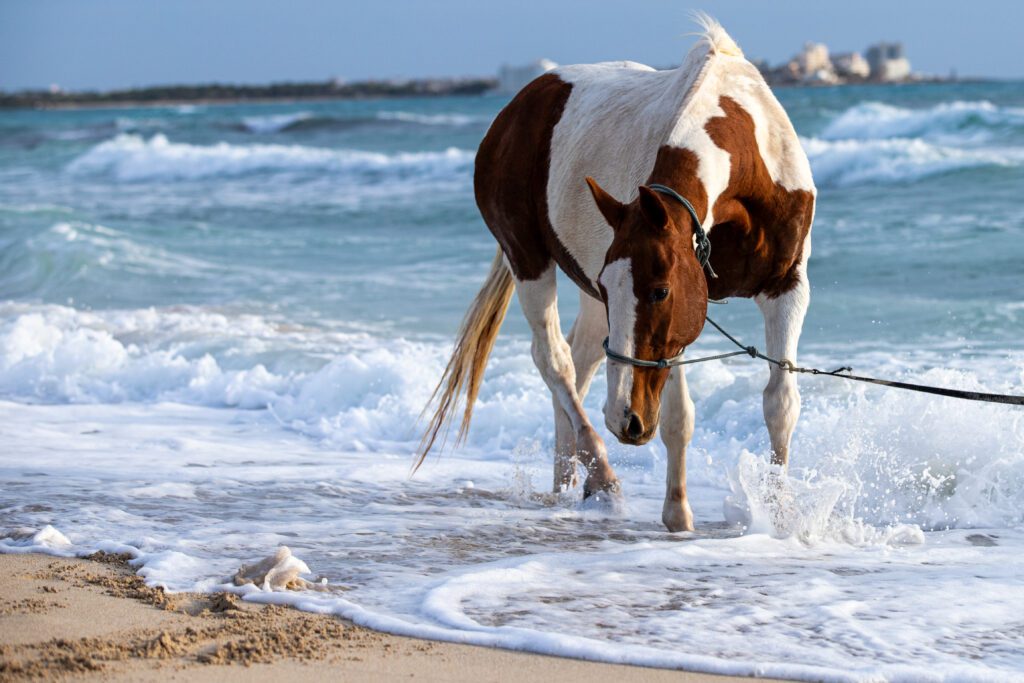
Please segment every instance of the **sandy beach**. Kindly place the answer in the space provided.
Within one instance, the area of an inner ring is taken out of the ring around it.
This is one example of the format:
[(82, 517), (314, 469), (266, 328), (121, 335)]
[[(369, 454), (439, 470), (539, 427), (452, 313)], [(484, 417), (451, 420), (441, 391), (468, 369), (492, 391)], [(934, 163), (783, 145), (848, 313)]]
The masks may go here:
[(100, 553), (83, 559), (66, 559), (42, 555), (0, 555), (0, 572), (8, 579), (0, 596), (0, 680), (120, 680), (263, 681), (287, 679), (469, 681), (538, 680), (543, 679), (602, 681), (673, 681), (677, 683), (740, 680), (732, 677), (604, 664), (393, 636), (364, 629), (332, 616), (305, 613), (291, 608), (245, 603), (228, 594), (169, 593), (149, 587), (127, 566), (125, 557)]

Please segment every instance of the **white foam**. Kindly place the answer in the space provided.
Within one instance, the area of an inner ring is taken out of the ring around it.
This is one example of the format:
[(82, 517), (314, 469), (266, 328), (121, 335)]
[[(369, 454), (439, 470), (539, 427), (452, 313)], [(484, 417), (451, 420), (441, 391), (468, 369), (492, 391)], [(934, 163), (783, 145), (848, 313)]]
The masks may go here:
[(996, 129), (1003, 127), (1024, 127), (1024, 109), (997, 106), (985, 100), (944, 102), (928, 108), (914, 109), (894, 106), (878, 102), (863, 102), (849, 108), (827, 124), (821, 134), (822, 138), (830, 140), (850, 139), (871, 140), (894, 138), (914, 138), (937, 139), (943, 141), (976, 142), (989, 139)]
[(23, 528), (8, 530), (0, 529), (0, 552), (7, 553), (45, 553), (59, 555), (70, 555), (74, 553), (74, 546), (68, 538), (60, 531), (51, 525), (47, 524), (40, 529)]
[[(234, 315), (193, 309), (83, 312), (63, 306), (0, 305), (0, 395), (23, 400), (59, 403), (176, 402), (189, 405), (267, 409), (283, 425), (336, 447), (357, 452), (413, 452), (417, 435), (414, 425), (446, 358), (447, 345), (285, 327), (256, 315)], [(792, 532), (801, 537), (856, 535), (854, 520), (885, 528), (911, 523), (930, 528), (1015, 525), (1024, 521), (1024, 438), (1011, 407), (956, 403), (924, 395), (868, 390), (842, 382), (818, 380), (805, 390), (804, 413), (794, 442), (793, 481), (814, 502), (800, 518), (810, 526)], [(737, 489), (736, 468), (744, 468), (743, 453), (764, 454), (767, 446), (758, 404), (760, 368), (740, 363), (701, 366), (690, 372), (691, 385), (702, 406), (688, 471), (691, 483)], [(530, 361), (526, 342), (503, 343), (495, 354), (477, 408), (468, 446), (479, 457), (506, 459), (503, 454), (531, 442), (549, 443), (553, 436), (546, 390)], [(914, 380), (937, 385), (1013, 393), (1013, 378), (1022, 376), (1020, 361), (1010, 360), (983, 377), (940, 368), (913, 375)], [(599, 425), (603, 377), (599, 377), (587, 405)], [(660, 447), (652, 446), (634, 452), (661, 461)], [(829, 527), (836, 518), (848, 525), (843, 533)], [(752, 470), (747, 478), (748, 486), (763, 475)], [(831, 488), (838, 481), (847, 482), (842, 491)], [(888, 367), (883, 374), (899, 376), (899, 371)], [(279, 354), (272, 371), (265, 363)]]
[(897, 182), (908, 182), (943, 173), (964, 169), (988, 166), (1017, 166), (1024, 162), (1024, 148), (986, 149), (960, 148), (935, 144), (919, 139), (858, 139), (828, 140), (816, 138), (802, 138), (803, 147), (810, 161), (816, 184), (820, 186), (845, 186), (868, 183)]
[[(882, 533), (907, 510), (929, 515), (935, 506), (978, 507), (981, 514), (1003, 515), (1008, 509), (993, 490), (1019, 491), (1022, 452), (1012, 411), (989, 411), (986, 434), (968, 433), (980, 414), (930, 413), (938, 399), (924, 397), (903, 409), (879, 396), (805, 384), (805, 413), (794, 445), (791, 484), (795, 502), (788, 526), (755, 523), (746, 535), (720, 525), (724, 480), (739, 477), (764, 507), (759, 485), (768, 467), (751, 453), (765, 453), (756, 368), (736, 363), (691, 375), (700, 418), (690, 457), (690, 494), (699, 532), (669, 537), (659, 526), (664, 461), (659, 447), (609, 449), (631, 505), (614, 518), (580, 511), (577, 497), (554, 497), (515, 481), (550, 482), (550, 404), (534, 377), (527, 344), (501, 345), (482, 400), (491, 408), (528, 402), (534, 409), (509, 416), (494, 411), (479, 423), (467, 448), (427, 463), (412, 482), (407, 478), (415, 438), (402, 423), (423, 387), (403, 377), (425, 362), (439, 373), (441, 354), (364, 351), (325, 372), (312, 373), (281, 394), (301, 429), (320, 428), (326, 440), (312, 440), (280, 429), (268, 413), (165, 403), (94, 405), (32, 405), (2, 402), (0, 470), (19, 485), (18, 500), (49, 502), (10, 510), (22, 524), (58, 523), (87, 552), (95, 548), (130, 549), (147, 581), (176, 590), (221, 590), (236, 568), (287, 543), (346, 593), (247, 593), (246, 598), (341, 614), (361, 623), (403, 634), (618, 662), (814, 680), (920, 680), (938, 667), (953, 680), (1002, 680), (1023, 665), (1011, 635), (1022, 607), (1017, 565), (1024, 556), (1024, 537), (1012, 517), (987, 530)], [(986, 491), (949, 487), (917, 499), (929, 477), (914, 479), (914, 453), (933, 453), (932, 463), (968, 454), (984, 463), (961, 463), (962, 479), (988, 475)], [(539, 431), (544, 446), (507, 451)], [(854, 475), (835, 484), (844, 463), (851, 473), (874, 472), (874, 480)], [(165, 327), (117, 312), (135, 328)], [(920, 432), (899, 434), (911, 418), (923, 424)], [(872, 530), (861, 506), (881, 521)], [(248, 324), (268, 336), (271, 325)], [(209, 327), (232, 328), (230, 317)], [(157, 310), (138, 318), (161, 318)]]
[(377, 118), (383, 120), (407, 122), (423, 125), (450, 126), (465, 126), (488, 121), (487, 119), (458, 113), (445, 113), (429, 114), (401, 111), (381, 111), (377, 113)]
[(899, 107), (877, 102), (860, 103), (844, 111), (827, 123), (818, 136), (801, 138), (818, 186), (845, 186), (868, 183), (910, 182), (936, 175), (966, 169), (993, 166), (1020, 166), (1024, 161), (1024, 148), (1020, 147), (1017, 135), (1024, 126), (1024, 109), (997, 106), (987, 101), (954, 101), (920, 109)]
[(242, 120), (243, 126), (250, 132), (262, 134), (279, 132), (299, 122), (312, 118), (313, 114), (307, 111), (302, 111), (298, 112), (269, 115), (244, 117)]
[(418, 179), (468, 175), (474, 156), (472, 152), (454, 148), (433, 152), (404, 152), (388, 154), (358, 150), (320, 148), (295, 145), (272, 145), (268, 144), (236, 145), (223, 142), (212, 145), (199, 145), (171, 142), (164, 134), (156, 134), (148, 140), (136, 135), (123, 134), (97, 145), (70, 163), (66, 170), (75, 175), (94, 174), (109, 175), (120, 181), (190, 180), (257, 173), (318, 173), (337, 174), (373, 182), (384, 176), (392, 178), (415, 174)]

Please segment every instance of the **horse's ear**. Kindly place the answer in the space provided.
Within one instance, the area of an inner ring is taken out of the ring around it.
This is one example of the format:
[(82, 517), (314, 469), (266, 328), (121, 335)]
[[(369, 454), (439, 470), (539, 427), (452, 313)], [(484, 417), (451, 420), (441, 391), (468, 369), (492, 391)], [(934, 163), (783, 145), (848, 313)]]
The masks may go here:
[(652, 226), (661, 229), (667, 227), (669, 220), (666, 208), (656, 192), (645, 186), (640, 186), (639, 191), (640, 207), (643, 214)]
[(625, 206), (600, 187), (593, 178), (588, 176), (586, 180), (596, 204), (607, 222), (614, 229), (618, 229), (623, 219), (625, 212)]

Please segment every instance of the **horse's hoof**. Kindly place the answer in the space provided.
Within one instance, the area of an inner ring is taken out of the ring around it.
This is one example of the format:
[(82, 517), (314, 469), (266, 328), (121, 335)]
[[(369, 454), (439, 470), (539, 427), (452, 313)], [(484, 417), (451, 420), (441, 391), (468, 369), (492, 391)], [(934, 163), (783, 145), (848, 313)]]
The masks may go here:
[(584, 497), (579, 506), (582, 511), (588, 511), (597, 513), (603, 516), (607, 515), (618, 516), (623, 514), (626, 510), (626, 504), (619, 482), (616, 480), (600, 488), (584, 486)]
[(586, 500), (592, 496), (596, 496), (600, 497), (602, 494), (622, 498), (621, 486), (618, 480), (614, 480), (599, 487), (595, 487), (590, 481), (585, 482), (583, 490), (583, 499)]
[(690, 532), (694, 531), (694, 526), (692, 513), (688, 504), (684, 503), (682, 506), (674, 505), (670, 507), (666, 506), (663, 510), (662, 520), (669, 532)]

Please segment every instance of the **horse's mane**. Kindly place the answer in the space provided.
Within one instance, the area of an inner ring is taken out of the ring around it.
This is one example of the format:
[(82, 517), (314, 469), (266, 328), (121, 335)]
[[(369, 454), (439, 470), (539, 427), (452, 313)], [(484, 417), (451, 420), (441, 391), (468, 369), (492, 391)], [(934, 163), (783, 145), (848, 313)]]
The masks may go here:
[(693, 21), (701, 28), (701, 32), (695, 35), (700, 36), (701, 41), (710, 52), (731, 56), (744, 57), (742, 50), (717, 20), (704, 12), (698, 11), (692, 14)]

